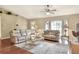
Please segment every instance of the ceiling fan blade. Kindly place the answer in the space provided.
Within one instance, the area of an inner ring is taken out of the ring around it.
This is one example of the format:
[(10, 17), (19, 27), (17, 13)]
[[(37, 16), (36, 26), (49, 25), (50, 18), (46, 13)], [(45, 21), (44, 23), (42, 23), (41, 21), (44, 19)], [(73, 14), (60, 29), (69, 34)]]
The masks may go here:
[(48, 12), (51, 14), (55, 14), (55, 12), (51, 11)]
[(52, 6), (50, 5), (46, 5), (46, 9), (45, 7), (43, 11), (39, 11), (41, 12), (50, 13), (51, 14), (55, 14), (55, 11), (58, 11), (56, 9), (52, 9)]
[(47, 12), (45, 11), (39, 11), (42, 12)]
[(49, 11), (58, 11), (55, 9), (51, 10)]

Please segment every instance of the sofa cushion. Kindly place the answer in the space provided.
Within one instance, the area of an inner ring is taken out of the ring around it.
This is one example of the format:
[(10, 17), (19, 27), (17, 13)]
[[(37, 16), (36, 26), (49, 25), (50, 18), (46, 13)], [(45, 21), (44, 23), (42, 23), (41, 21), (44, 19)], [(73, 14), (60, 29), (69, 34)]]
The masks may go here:
[(59, 34), (59, 30), (46, 30), (45, 32), (44, 30), (44, 35), (49, 34), (54, 35)]
[(52, 37), (50, 38), (55, 37), (57, 36), (54, 35), (44, 35), (44, 37)]

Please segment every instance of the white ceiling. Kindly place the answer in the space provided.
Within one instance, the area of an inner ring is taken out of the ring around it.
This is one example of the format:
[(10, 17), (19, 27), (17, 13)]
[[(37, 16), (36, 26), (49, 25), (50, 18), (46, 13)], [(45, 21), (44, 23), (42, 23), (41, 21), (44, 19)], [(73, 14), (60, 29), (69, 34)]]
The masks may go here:
[(4, 5), (0, 6), (0, 7), (6, 9), (15, 13), (19, 15), (29, 19), (36, 18), (46, 17), (57, 16), (63, 15), (76, 14), (77, 13), (78, 15), (79, 11), (79, 5), (53, 5), (53, 9), (54, 8), (58, 10), (54, 13), (56, 14), (48, 15), (47, 15), (43, 12), (39, 12), (42, 11), (43, 11), (45, 7), (45, 5)]

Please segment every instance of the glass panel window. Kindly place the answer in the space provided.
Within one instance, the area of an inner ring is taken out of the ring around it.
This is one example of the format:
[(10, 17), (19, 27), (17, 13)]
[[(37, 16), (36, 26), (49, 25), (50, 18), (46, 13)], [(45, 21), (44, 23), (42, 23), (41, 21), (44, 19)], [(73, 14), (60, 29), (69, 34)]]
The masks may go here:
[(62, 29), (61, 25), (62, 27), (62, 21), (47, 21), (45, 24), (45, 30), (61, 30)]
[(51, 30), (60, 30), (61, 28), (62, 22), (60, 21), (51, 21)]

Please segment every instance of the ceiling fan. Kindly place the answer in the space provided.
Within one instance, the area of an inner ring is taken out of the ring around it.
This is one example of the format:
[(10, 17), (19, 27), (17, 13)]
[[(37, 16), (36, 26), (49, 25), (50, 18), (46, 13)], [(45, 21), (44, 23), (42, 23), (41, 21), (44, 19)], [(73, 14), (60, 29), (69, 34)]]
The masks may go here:
[(46, 5), (46, 6), (43, 11), (40, 12), (45, 12), (47, 14), (55, 14), (55, 10), (56, 11), (58, 10), (54, 9), (52, 5)]

